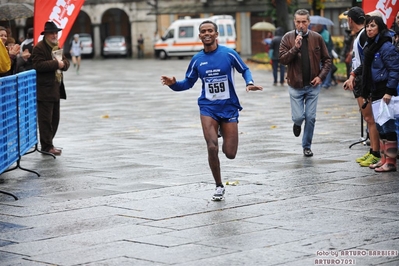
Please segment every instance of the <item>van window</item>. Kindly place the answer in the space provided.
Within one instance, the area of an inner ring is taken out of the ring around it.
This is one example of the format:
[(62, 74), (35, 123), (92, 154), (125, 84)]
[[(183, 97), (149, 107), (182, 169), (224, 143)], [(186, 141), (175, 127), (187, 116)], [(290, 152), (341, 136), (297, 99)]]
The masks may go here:
[(219, 30), (218, 28), (219, 33), (219, 37), (220, 35), (221, 37), (225, 36), (225, 30), (224, 25), (220, 24), (218, 26)]
[(172, 29), (168, 31), (164, 38), (167, 39), (174, 38), (174, 29)]
[(192, 38), (194, 35), (194, 27), (192, 26), (182, 26), (180, 27), (179, 28), (179, 38)]
[(233, 36), (233, 29), (232, 25), (228, 24), (227, 25), (227, 35), (229, 36)]

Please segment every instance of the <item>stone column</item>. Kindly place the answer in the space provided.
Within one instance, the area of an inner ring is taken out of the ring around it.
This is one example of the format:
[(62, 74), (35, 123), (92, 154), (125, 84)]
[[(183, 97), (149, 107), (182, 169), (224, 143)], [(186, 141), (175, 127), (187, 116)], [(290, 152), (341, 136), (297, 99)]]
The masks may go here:
[(101, 41), (100, 28), (100, 24), (92, 24), (93, 28), (93, 32), (94, 36), (93, 35), (94, 47), (94, 57), (92, 58), (99, 59), (101, 58), (102, 45)]
[(236, 37), (240, 45), (237, 48), (241, 55), (246, 56), (250, 55), (252, 54), (251, 43), (251, 31), (246, 29), (251, 29), (250, 20), (251, 13), (249, 12), (239, 12), (241, 13), (237, 13), (236, 18), (237, 16), (236, 22), (237, 28), (241, 29), (240, 30), (236, 29), (238, 34), (239, 31), (240, 35)]

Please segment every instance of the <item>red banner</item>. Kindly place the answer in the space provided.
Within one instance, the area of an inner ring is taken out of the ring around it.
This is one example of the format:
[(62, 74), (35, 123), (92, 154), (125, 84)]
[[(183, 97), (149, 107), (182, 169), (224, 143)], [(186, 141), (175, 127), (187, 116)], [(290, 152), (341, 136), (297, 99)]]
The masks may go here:
[(59, 47), (62, 47), (77, 17), (84, 2), (84, 0), (36, 0), (34, 6), (34, 40), (35, 44), (43, 38), (43, 36), (39, 34), (44, 30), (44, 26), (47, 21), (53, 21), (57, 26), (59, 28), (64, 29), (58, 32)]
[(399, 0), (366, 0), (368, 1), (363, 0), (363, 9), (366, 14), (369, 12), (376, 10), (382, 12), (385, 21), (388, 28), (392, 28), (391, 27), (395, 19), (396, 15), (399, 10)]

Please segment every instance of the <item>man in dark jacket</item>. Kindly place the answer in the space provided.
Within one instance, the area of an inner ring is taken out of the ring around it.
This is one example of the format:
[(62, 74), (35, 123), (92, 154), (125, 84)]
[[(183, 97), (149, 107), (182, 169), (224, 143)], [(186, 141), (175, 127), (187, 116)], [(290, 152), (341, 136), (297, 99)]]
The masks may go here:
[(45, 25), (44, 30), (41, 34), (45, 37), (33, 47), (32, 60), (33, 66), (37, 73), (37, 99), (38, 121), (41, 147), (41, 151), (50, 153), (56, 155), (61, 155), (61, 150), (54, 147), (53, 143), (53, 139), (55, 136), (58, 128), (60, 117), (60, 99), (66, 99), (65, 88), (63, 82), (63, 76), (62, 71), (68, 70), (70, 64), (64, 55), (60, 57), (54, 55), (53, 51), (59, 50), (58, 43), (58, 31), (62, 30), (53, 22), (46, 22)]
[(284, 65), (279, 63), (279, 48), (281, 41), (283, 34), (284, 36), (284, 32), (283, 28), (279, 27), (275, 30), (275, 35), (272, 39), (270, 46), (269, 54), (271, 54), (270, 60), (271, 59), (272, 60), (273, 78), (274, 80), (273, 85), (277, 85), (278, 77), (278, 69), (280, 69), (280, 84), (284, 86), (285, 67)]
[(296, 137), (299, 137), (301, 130), (301, 125), (305, 120), (304, 132), (302, 140), (303, 154), (307, 157), (314, 156), (311, 147), (316, 119), (316, 113), (318, 97), (323, 80), (325, 79), (330, 70), (331, 63), (331, 59), (324, 41), (320, 34), (308, 29), (310, 22), (310, 16), (308, 11), (304, 9), (300, 9), (295, 12), (294, 17), (295, 29), (285, 34), (281, 41), (279, 51), (279, 57), (280, 63), (288, 66), (287, 77), (287, 82), (289, 86), (292, 119), (294, 123), (293, 128), (293, 132)]
[(29, 28), (27, 34), (27, 38), (22, 42), (20, 46), (21, 50), (20, 51), (20, 55), (22, 55), (17, 58), (17, 66), (16, 71), (17, 73), (29, 70), (31, 70), (33, 67), (31, 55), (33, 50), (33, 28)]

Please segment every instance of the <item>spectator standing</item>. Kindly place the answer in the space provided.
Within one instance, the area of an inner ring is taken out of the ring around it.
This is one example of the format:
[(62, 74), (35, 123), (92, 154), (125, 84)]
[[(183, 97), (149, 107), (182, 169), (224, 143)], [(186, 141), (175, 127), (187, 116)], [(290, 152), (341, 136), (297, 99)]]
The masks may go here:
[(394, 23), (393, 24), (391, 28), (394, 32), (399, 32), (399, 11), (398, 11), (395, 17)]
[(21, 72), (33, 69), (33, 65), (31, 56), (33, 49), (33, 28), (29, 28), (27, 33), (26, 38), (21, 44), (21, 56), (17, 58), (17, 72)]
[(350, 74), (350, 73), (352, 70), (352, 66), (353, 42), (355, 38), (355, 34), (352, 30), (348, 29), (350, 30), (345, 30), (346, 35), (345, 36), (344, 41), (344, 45), (341, 56), (342, 59), (345, 64), (346, 68), (346, 78), (349, 78)]
[(3, 73), (7, 72), (10, 70), (11, 66), (11, 62), (8, 51), (3, 42), (3, 41), (0, 40), (0, 74)]
[[(399, 83), (399, 54), (392, 43), (392, 37), (383, 20), (379, 15), (366, 18), (366, 33), (368, 38), (364, 50), (364, 58), (362, 72), (362, 94), (364, 98), (368, 99), (372, 102), (380, 100), (388, 105), (391, 100), (392, 96), (397, 96), (397, 87)], [(397, 136), (395, 128), (395, 119), (390, 119), (383, 124), (377, 123), (377, 129), (379, 133), (380, 140), (381, 160), (372, 166), (376, 172), (389, 172), (396, 171), (396, 160), (398, 148), (397, 143)]]
[(143, 58), (144, 56), (144, 39), (142, 35), (143, 34), (140, 34), (138, 39), (137, 40), (138, 57), (139, 58)]
[(8, 76), (11, 75), (15, 74), (16, 64), (16, 59), (20, 52), (20, 46), (19, 44), (15, 44), (15, 39), (11, 38), (9, 30), (1, 26), (0, 27), (0, 38), (7, 50), (11, 63), (11, 67), (9, 71), (2, 73), (0, 73), (0, 77)]
[(279, 63), (279, 48), (281, 41), (282, 37), (285, 33), (283, 28), (279, 27), (276, 30), (275, 35), (271, 40), (269, 53), (272, 64), (273, 74), (273, 78), (274, 80), (273, 85), (277, 85), (278, 79), (278, 70), (280, 70), (280, 83), (283, 87), (284, 83), (285, 71), (285, 65)]
[(329, 89), (332, 84), (332, 78), (333, 72), (332, 74), (333, 69), (332, 64), (333, 66), (333, 60), (332, 51), (334, 46), (333, 43), (331, 36), (325, 25), (316, 24), (312, 24), (314, 25), (311, 25), (311, 29), (319, 33), (322, 37), (326, 45), (329, 55), (332, 60), (331, 61), (331, 67), (329, 72), (322, 84), (322, 88), (327, 89)]
[[(399, 10), (396, 15), (394, 24), (391, 29), (395, 32), (395, 36), (394, 43), (395, 46), (397, 51), (399, 52)], [(396, 121), (396, 131), (398, 139), (398, 152), (399, 150), (399, 118), (397, 118)], [(397, 89), (398, 93), (399, 95), (399, 84)], [(399, 159), (399, 151), (398, 154), (397, 159)]]
[[(349, 26), (356, 36), (353, 44), (353, 48), (352, 52), (353, 56), (352, 61), (352, 69), (349, 79), (343, 83), (344, 89), (353, 91), (354, 96), (356, 99), (361, 113), (364, 120), (367, 124), (368, 135), (370, 140), (370, 148), (367, 153), (360, 157), (356, 158), (356, 162), (363, 167), (369, 167), (373, 168), (379, 160), (382, 152), (383, 144), (379, 139), (379, 135), (373, 114), (371, 104), (365, 104), (368, 100), (368, 95), (362, 95), (362, 88), (363, 81), (362, 72), (362, 63), (364, 59), (364, 55), (363, 50), (367, 40), (366, 32), (364, 28), (364, 24), (366, 17), (363, 10), (359, 7), (353, 7), (346, 12)], [(367, 14), (367, 16), (374, 13), (376, 14), (376, 10)]]
[(33, 47), (32, 58), (33, 66), (37, 73), (37, 111), (41, 150), (55, 155), (61, 155), (61, 150), (54, 147), (53, 140), (57, 132), (60, 119), (60, 99), (66, 99), (66, 94), (63, 79), (63, 71), (67, 71), (70, 65), (70, 64), (66, 57), (62, 54), (61, 58), (54, 56), (54, 52), (59, 50), (58, 43), (58, 32), (63, 29), (58, 28), (54, 22), (49, 21), (44, 24), (44, 31), (40, 33), (45, 37)]
[(265, 46), (265, 52), (268, 53), (269, 53), (270, 48), (271, 49), (270, 47), (273, 36), (272, 31), (271, 33), (270, 31), (265, 34), (267, 35), (266, 38), (263, 39), (262, 42)]
[(22, 43), (20, 45), (21, 50), (20, 51), (21, 53), (26, 49), (29, 47), (27, 46), (31, 44), (31, 47), (33, 47), (33, 36), (34, 32), (33, 28), (29, 28), (26, 35), (26, 39), (22, 41)]

